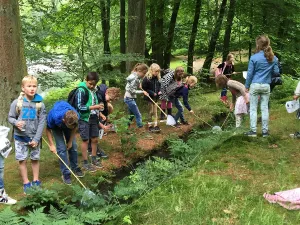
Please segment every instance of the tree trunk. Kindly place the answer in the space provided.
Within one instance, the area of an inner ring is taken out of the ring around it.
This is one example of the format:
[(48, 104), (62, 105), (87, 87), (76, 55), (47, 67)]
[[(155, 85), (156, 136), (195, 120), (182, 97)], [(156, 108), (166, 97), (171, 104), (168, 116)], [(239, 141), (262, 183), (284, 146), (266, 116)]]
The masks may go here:
[(177, 17), (181, 1), (182, 0), (174, 0), (174, 5), (170, 22), (169, 27), (166, 43), (164, 55), (164, 64), (163, 68), (167, 69), (168, 68), (170, 67), (171, 53), (171, 51), (173, 43), (174, 33)]
[(253, 25), (252, 20), (253, 22), (253, 16), (254, 4), (253, 0), (251, 1), (250, 10), (250, 15), (249, 30), (249, 35), (248, 50), (248, 56), (249, 60), (252, 54), (252, 49), (253, 33)]
[[(101, 21), (102, 28), (102, 32), (104, 43), (103, 50), (105, 55), (111, 56), (110, 55), (111, 53), (109, 41), (110, 27), (110, 6), (111, 0), (100, 0)], [(110, 61), (109, 61), (103, 65), (103, 71), (112, 70), (112, 67)]]
[(21, 25), (19, 13), (19, 6), (17, 0), (0, 0), (0, 68), (0, 93), (1, 97), (0, 104), (0, 124), (8, 127), (8, 121), (7, 121), (10, 105), (13, 100), (18, 97), (21, 90), (21, 82), (22, 78), (26, 73), (26, 63), (24, 55), (24, 51), (21, 30)]
[[(145, 0), (128, 0), (128, 18), (127, 39), (127, 53), (137, 54), (143, 57), (145, 52), (146, 28), (146, 5)], [(127, 71), (131, 71), (132, 67), (134, 66), (136, 62), (128, 62), (127, 65)]]
[(211, 37), (208, 49), (208, 52), (204, 63), (203, 68), (204, 69), (208, 71), (210, 70), (210, 68), (213, 58), (218, 37), (221, 29), (223, 17), (224, 17), (227, 0), (222, 0), (222, 3), (221, 3), (219, 15), (213, 32)]
[(200, 15), (202, 1), (200, 0), (196, 0), (195, 12), (193, 24), (192, 30), (190, 38), (188, 53), (188, 60), (187, 71), (189, 74), (193, 74), (193, 62), (194, 50), (195, 42), (197, 34), (198, 26)]
[[(125, 23), (126, 9), (126, 5), (125, 0), (120, 0), (120, 53), (122, 54), (126, 54), (126, 30)], [(126, 71), (126, 61), (122, 61), (120, 67), (120, 71), (121, 73), (125, 73)]]
[(231, 30), (232, 31), (233, 20), (235, 15), (235, 5), (236, 1), (234, 0), (230, 0), (229, 10), (228, 12), (227, 19), (227, 23), (224, 37), (223, 48), (223, 61), (225, 61), (230, 50)]

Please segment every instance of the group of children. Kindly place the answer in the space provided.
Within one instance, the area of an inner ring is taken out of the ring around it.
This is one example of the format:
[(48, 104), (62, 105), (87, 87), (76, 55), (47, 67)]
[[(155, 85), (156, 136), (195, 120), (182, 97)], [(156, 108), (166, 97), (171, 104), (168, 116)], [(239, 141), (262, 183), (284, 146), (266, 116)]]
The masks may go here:
[[(184, 80), (184, 70), (182, 67), (178, 67), (173, 71), (169, 70), (161, 79), (161, 73), (162, 71), (159, 65), (155, 63), (151, 64), (149, 68), (146, 64), (137, 63), (134, 67), (131, 74), (126, 79), (127, 83), (125, 89), (124, 101), (128, 107), (130, 115), (130, 120), (131, 122), (135, 116), (138, 129), (143, 127), (142, 117), (136, 102), (137, 94), (144, 94), (144, 98), (148, 103), (149, 108), (148, 119), (148, 127), (150, 132), (160, 132), (160, 129), (158, 125), (158, 109), (161, 110), (160, 120), (164, 120), (166, 114), (165, 112), (167, 108), (167, 115), (172, 115), (172, 105), (175, 105), (177, 112), (174, 118), (176, 122), (175, 127), (179, 127), (179, 124), (188, 125), (188, 123), (184, 117), (183, 110), (184, 110), (179, 98), (182, 97), (184, 105), (188, 110), (189, 112), (194, 113), (189, 104), (188, 101), (189, 90), (197, 84), (197, 78), (194, 76), (187, 76)], [(160, 108), (158, 103), (161, 100)]]

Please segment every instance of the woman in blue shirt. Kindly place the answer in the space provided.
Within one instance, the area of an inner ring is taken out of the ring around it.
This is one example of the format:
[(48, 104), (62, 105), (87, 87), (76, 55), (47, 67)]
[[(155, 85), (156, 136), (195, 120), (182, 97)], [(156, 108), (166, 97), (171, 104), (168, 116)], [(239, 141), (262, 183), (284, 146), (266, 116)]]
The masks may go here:
[(268, 105), (270, 93), (271, 74), (274, 72), (279, 74), (278, 60), (275, 56), (270, 45), (270, 40), (267, 36), (261, 35), (256, 38), (256, 53), (251, 57), (249, 62), (246, 82), (245, 87), (248, 92), (250, 87), (250, 131), (246, 133), (247, 136), (256, 137), (257, 125), (257, 112), (259, 96), (261, 103), (262, 125), (262, 136), (266, 138), (269, 134), (268, 129), (269, 116)]

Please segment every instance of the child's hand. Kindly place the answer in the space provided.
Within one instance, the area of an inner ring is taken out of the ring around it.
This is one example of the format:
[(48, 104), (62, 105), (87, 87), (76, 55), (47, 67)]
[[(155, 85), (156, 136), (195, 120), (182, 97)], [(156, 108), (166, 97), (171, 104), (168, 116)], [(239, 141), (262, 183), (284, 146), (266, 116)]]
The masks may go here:
[(148, 92), (144, 91), (143, 90), (143, 94), (146, 96), (149, 96)]
[(19, 121), (16, 123), (16, 127), (20, 130), (22, 130), (23, 126), (25, 125), (25, 121)]
[(32, 148), (36, 148), (38, 146), (38, 142), (34, 141), (32, 141), (28, 143)]
[(190, 113), (194, 114), (194, 111), (192, 110), (190, 110)]
[(72, 141), (69, 141), (67, 144), (67, 150), (70, 150), (72, 147)]
[(51, 152), (56, 154), (57, 153), (55, 145), (51, 145), (50, 148), (50, 150)]
[(294, 95), (293, 98), (295, 100), (297, 100), (299, 97), (300, 96)]
[(163, 93), (160, 91), (159, 90), (158, 95), (161, 95)]
[(232, 112), (234, 108), (234, 104), (231, 103), (230, 106), (230, 111)]
[(103, 121), (106, 121), (107, 117), (106, 119), (106, 116), (101, 113), (100, 112), (100, 116)]

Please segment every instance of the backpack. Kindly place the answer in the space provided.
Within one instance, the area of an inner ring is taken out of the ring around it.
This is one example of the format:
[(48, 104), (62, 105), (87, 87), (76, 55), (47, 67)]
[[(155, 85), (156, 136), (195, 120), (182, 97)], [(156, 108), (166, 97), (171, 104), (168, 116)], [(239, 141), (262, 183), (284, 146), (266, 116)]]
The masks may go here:
[(219, 75), (223, 75), (224, 73), (224, 71), (226, 67), (226, 62), (224, 62), (224, 67), (222, 68), (216, 68), (215, 73), (215, 78), (219, 76)]
[(67, 102), (73, 107), (76, 109), (78, 109), (76, 102), (76, 96), (78, 92), (78, 89), (81, 88), (85, 91), (85, 95), (84, 95), (85, 97), (83, 103), (84, 104), (86, 104), (88, 101), (89, 97), (89, 93), (87, 88), (83, 87), (77, 87), (70, 91), (70, 92), (68, 96)]
[(176, 91), (183, 87), (183, 83), (182, 82), (178, 83), (177, 81), (173, 80), (166, 88), (166, 94), (171, 97), (174, 96), (175, 96)]
[(106, 91), (108, 88), (106, 84), (102, 84), (98, 86), (97, 89), (96, 93), (98, 98), (98, 100), (105, 101), (105, 95)]

